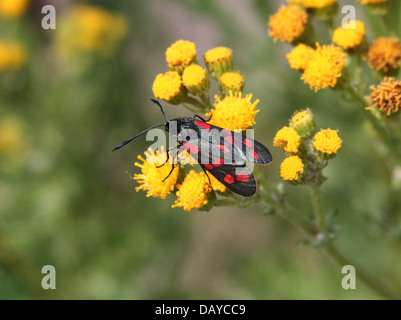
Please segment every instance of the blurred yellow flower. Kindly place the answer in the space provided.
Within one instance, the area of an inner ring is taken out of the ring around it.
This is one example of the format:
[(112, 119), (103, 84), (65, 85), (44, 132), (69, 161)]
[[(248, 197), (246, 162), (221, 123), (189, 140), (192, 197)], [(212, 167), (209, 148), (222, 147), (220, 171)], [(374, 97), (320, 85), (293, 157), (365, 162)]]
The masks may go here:
[[(178, 166), (176, 166), (169, 177), (164, 181), (163, 181), (169, 174), (173, 166), (168, 161), (166, 164), (167, 155), (162, 146), (160, 154), (157, 150), (156, 153), (150, 148), (145, 152), (146, 158), (145, 160), (142, 156), (138, 156), (138, 159), (142, 161), (142, 163), (135, 162), (135, 166), (140, 167), (142, 172), (141, 174), (135, 174), (133, 178), (141, 185), (136, 187), (136, 191), (142, 190), (147, 191), (147, 197), (153, 196), (154, 197), (158, 197), (165, 199), (167, 195), (173, 191), (178, 177), (179, 170)], [(157, 167), (161, 164), (166, 163), (159, 168)]]
[[(338, 28), (334, 31), (332, 39), (334, 43), (345, 49), (351, 49), (360, 45), (363, 43), (365, 36), (365, 27), (364, 23), (358, 20), (352, 22), (348, 21), (346, 25)], [(351, 28), (351, 23), (355, 23), (355, 28)]]
[(127, 21), (123, 15), (110, 12), (105, 9), (91, 5), (81, 4), (76, 4), (67, 12), (60, 17), (56, 33), (55, 31), (57, 46), (61, 53), (69, 55), (92, 52), (98, 52), (104, 54), (109, 54), (113, 53), (127, 32)]
[(399, 68), (401, 60), (401, 44), (399, 40), (394, 38), (389, 38), (383, 37), (375, 40), (368, 49), (368, 50), (364, 58), (372, 69), (387, 72), (392, 69), (396, 69)]
[(331, 155), (336, 154), (341, 148), (342, 144), (342, 140), (339, 138), (337, 130), (327, 129), (323, 129), (316, 133), (316, 134), (313, 140), (313, 147), (318, 151), (324, 154)]
[(308, 62), (301, 78), (305, 83), (309, 84), (310, 88), (315, 90), (315, 92), (321, 89), (336, 86), (338, 79), (342, 76), (342, 71), (346, 63), (346, 55), (340, 48), (333, 45), (324, 45), (321, 47), (318, 43), (317, 48), (314, 55)]
[(242, 98), (242, 92), (231, 92), (221, 100), (219, 96), (215, 96), (216, 101), (214, 104), (214, 109), (205, 115), (211, 117), (210, 124), (231, 130), (244, 130), (250, 127), (255, 123), (254, 119), (259, 110), (255, 110), (259, 102), (258, 98), (255, 102), (251, 103), (252, 94), (249, 94)]
[(338, 0), (302, 0), (302, 5), (307, 8), (318, 9), (320, 9), (334, 5), (337, 1)]
[(165, 73), (157, 75), (153, 83), (153, 87), (152, 88), (155, 98), (164, 100), (173, 103), (178, 103), (184, 95), (184, 89), (181, 77), (179, 73), (175, 71), (169, 71)]
[(16, 118), (6, 117), (1, 121), (0, 126), (0, 154), (11, 154), (15, 151), (20, 149), (20, 145), (22, 138), (22, 126), (20, 121)]
[(30, 3), (30, 1), (28, 0), (0, 0), (0, 16), (1, 16), (5, 18), (17, 18), (23, 15), (27, 10)]
[(192, 169), (178, 188), (177, 194), (177, 199), (172, 207), (182, 207), (186, 211), (190, 211), (193, 209), (199, 209), (208, 203), (209, 196), (212, 189), (209, 184), (208, 179), (204, 172), (197, 173)]
[(363, 4), (375, 4), (387, 2), (387, 0), (357, 0)]
[(189, 41), (179, 40), (174, 43), (167, 49), (165, 54), (166, 56), (166, 60), (168, 64), (170, 69), (176, 71), (181, 72), (189, 65), (196, 60), (196, 48), (195, 44)]
[(288, 42), (290, 43), (299, 38), (305, 30), (305, 26), (307, 22), (307, 12), (301, 9), (296, 6), (282, 6), (277, 13), (271, 16), (268, 25), (268, 35), (274, 39), (274, 42), (278, 40)]
[(200, 66), (196, 64), (192, 64), (185, 69), (182, 76), (183, 84), (188, 90), (191, 94), (200, 96), (204, 94), (209, 90), (210, 86), (210, 82), (208, 74), (206, 70)]
[(279, 147), (285, 149), (283, 150), (289, 153), (297, 153), (299, 147), (301, 143), (301, 137), (295, 129), (291, 127), (284, 126), (284, 127), (279, 130), (276, 135), (274, 139), (273, 144), (275, 147)]
[(24, 47), (20, 43), (16, 42), (0, 41), (0, 72), (9, 69), (20, 69), (26, 62), (26, 51)]
[(280, 176), (286, 181), (296, 182), (297, 181), (301, 178), (304, 171), (304, 166), (302, 161), (300, 157), (296, 156), (290, 156), (283, 160), (283, 161), (280, 166)]
[(231, 49), (224, 47), (217, 47), (207, 51), (204, 56), (204, 60), (207, 67), (212, 77), (219, 78), (224, 72), (232, 71), (233, 67), (233, 54)]
[(401, 108), (401, 81), (398, 81), (394, 78), (390, 77), (385, 77), (381, 83), (376, 87), (372, 86), (369, 88), (373, 91), (370, 96), (365, 98), (370, 101), (371, 105), (366, 109), (372, 109), (376, 107), (381, 111), (389, 115), (393, 114), (398, 113)]
[(228, 94), (230, 90), (234, 92), (242, 92), (242, 91), (244, 87), (244, 77), (240, 74), (237, 72), (227, 72), (223, 74), (222, 74), (219, 79), (219, 83), (221, 87), (223, 92), (226, 94)]
[(303, 44), (299, 44), (286, 56), (291, 68), (297, 70), (303, 70), (305, 69), (308, 62), (313, 56), (315, 54), (315, 50), (312, 48), (308, 46)]

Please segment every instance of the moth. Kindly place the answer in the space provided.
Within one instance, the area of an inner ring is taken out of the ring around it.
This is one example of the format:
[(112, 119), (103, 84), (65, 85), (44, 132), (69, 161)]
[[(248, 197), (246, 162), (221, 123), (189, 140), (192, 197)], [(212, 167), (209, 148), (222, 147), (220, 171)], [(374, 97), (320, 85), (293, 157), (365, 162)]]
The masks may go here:
[(257, 187), (255, 178), (246, 162), (261, 164), (269, 164), (272, 160), (272, 156), (268, 149), (261, 143), (243, 134), (209, 124), (210, 119), (206, 120), (196, 114), (192, 117), (185, 117), (173, 119), (168, 119), (160, 103), (156, 99), (151, 99), (154, 103), (158, 105), (165, 119), (164, 123), (150, 127), (142, 132), (129, 139), (124, 141), (111, 151), (115, 151), (121, 148), (136, 138), (152, 129), (163, 126), (173, 140), (177, 141), (177, 145), (167, 150), (166, 162), (157, 167), (161, 167), (170, 160), (170, 152), (174, 149), (178, 149), (173, 158), (171, 171), (163, 181), (169, 177), (175, 166), (175, 160), (181, 152), (186, 151), (198, 162), (208, 177), (210, 182), (209, 173), (234, 193), (248, 197), (254, 195)]

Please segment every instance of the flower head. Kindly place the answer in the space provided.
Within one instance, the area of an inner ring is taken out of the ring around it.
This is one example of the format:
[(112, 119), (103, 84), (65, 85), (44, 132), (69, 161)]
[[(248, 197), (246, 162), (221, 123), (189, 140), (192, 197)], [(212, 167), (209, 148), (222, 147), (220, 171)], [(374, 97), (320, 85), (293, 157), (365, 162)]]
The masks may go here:
[(305, 30), (305, 26), (307, 22), (307, 16), (306, 11), (301, 9), (296, 6), (282, 6), (277, 13), (270, 17), (268, 25), (268, 35), (276, 41), (278, 40), (288, 42), (290, 43), (299, 38)]
[(176, 71), (181, 72), (189, 65), (196, 60), (196, 47), (194, 43), (189, 41), (179, 40), (174, 43), (167, 49), (165, 54), (166, 56), (166, 60), (168, 64), (170, 69)]
[(227, 72), (220, 76), (219, 81), (220, 86), (225, 94), (228, 94), (230, 90), (234, 92), (242, 92), (242, 91), (244, 87), (244, 77), (240, 74), (237, 72)]
[(179, 73), (175, 71), (169, 71), (165, 73), (157, 75), (153, 83), (153, 87), (152, 87), (155, 98), (164, 100), (173, 103), (179, 103), (181, 99), (185, 94), (183, 85), (181, 77)]
[(294, 128), (301, 136), (302, 137), (306, 137), (312, 134), (312, 132), (316, 129), (316, 125), (313, 119), (313, 115), (309, 108), (304, 110), (298, 111), (297, 111), (292, 117), (290, 121), (290, 127)]
[(357, 0), (363, 4), (377, 4), (387, 2), (387, 0)]
[(224, 192), (227, 190), (227, 187), (225, 186), (212, 175), (210, 174), (207, 176), (209, 176), (211, 184), (211, 186), (214, 191), (218, 191), (223, 193)]
[(0, 0), (0, 15), (3, 17), (13, 19), (13, 18), (17, 18), (21, 16), (27, 11), (30, 1), (28, 0)]
[(278, 131), (274, 139), (273, 144), (275, 147), (279, 147), (285, 149), (283, 150), (289, 153), (297, 153), (299, 147), (301, 143), (301, 137), (298, 133), (294, 128), (285, 126), (286, 127), (284, 127)]
[(314, 55), (307, 63), (304, 73), (301, 78), (307, 84), (316, 91), (323, 88), (334, 87), (342, 74), (342, 71), (346, 63), (346, 55), (340, 48), (333, 45), (325, 45), (321, 46), (317, 43), (317, 48)]
[(315, 53), (314, 49), (308, 46), (303, 44), (299, 44), (286, 56), (291, 68), (297, 70), (304, 70), (306, 67), (309, 60), (313, 57)]
[(20, 43), (16, 42), (8, 42), (0, 41), (0, 72), (7, 69), (18, 69), (22, 67), (26, 62), (26, 51), (24, 47)]
[(364, 58), (372, 69), (387, 72), (392, 69), (396, 69), (399, 68), (401, 60), (401, 44), (398, 39), (388, 38), (382, 37), (374, 41), (369, 48)]
[[(365, 38), (365, 27), (364, 23), (358, 20), (353, 21), (348, 21), (345, 25), (338, 28), (334, 31), (332, 39), (334, 43), (347, 50), (354, 48), (362, 44)], [(353, 27), (353, 23), (355, 24), (355, 28), (351, 28)]]
[(233, 94), (231, 90), (228, 95), (221, 100), (220, 96), (215, 96), (216, 101), (212, 110), (206, 115), (210, 117), (211, 116), (210, 124), (231, 130), (244, 130), (250, 127), (255, 123), (254, 119), (259, 110), (255, 110), (259, 102), (258, 98), (255, 102), (251, 103), (252, 94), (249, 94), (242, 98), (242, 93), (238, 92)]
[(100, 7), (83, 4), (77, 4), (72, 7), (70, 11), (61, 16), (60, 21), (57, 26), (58, 33), (56, 32), (58, 49), (64, 54), (68, 56), (85, 53), (92, 53), (97, 52), (106, 55), (114, 52), (117, 46), (125, 35), (127, 31), (127, 21), (122, 15), (112, 13)]
[(333, 5), (338, 1), (336, 0), (302, 0), (302, 5), (307, 8), (316, 9), (320, 9), (332, 6)]
[(323, 129), (316, 133), (316, 134), (313, 140), (313, 147), (319, 152), (324, 155), (331, 156), (333, 156), (341, 149), (342, 145), (342, 140), (339, 138), (337, 130), (327, 129)]
[(217, 47), (207, 51), (204, 56), (204, 60), (212, 77), (218, 79), (224, 72), (232, 71), (233, 67), (233, 57), (232, 50), (228, 48), (224, 47)]
[(295, 182), (299, 180), (302, 176), (304, 172), (304, 166), (302, 161), (300, 157), (296, 156), (292, 156), (288, 157), (281, 163), (280, 168), (280, 176), (286, 181)]
[(200, 66), (196, 64), (192, 64), (185, 69), (182, 76), (183, 83), (190, 93), (196, 95), (200, 96), (204, 94), (209, 90), (210, 86), (210, 82), (208, 74), (206, 70)]
[[(153, 196), (154, 197), (166, 198), (167, 195), (173, 191), (178, 177), (179, 169), (177, 165), (165, 181), (164, 179), (169, 175), (173, 165), (168, 162), (166, 164), (167, 154), (162, 147), (160, 153), (157, 151), (155, 152), (150, 148), (145, 152), (146, 158), (145, 160), (142, 156), (138, 156), (138, 159), (142, 161), (142, 163), (135, 162), (135, 166), (140, 167), (142, 172), (141, 174), (135, 174), (133, 178), (135, 180), (141, 185), (135, 189), (136, 191), (143, 190), (147, 191), (147, 197)], [(163, 166), (159, 167), (157, 166), (164, 164)]]
[(391, 77), (385, 77), (381, 83), (381, 84), (376, 87), (372, 86), (369, 88), (373, 91), (370, 96), (365, 98), (370, 101), (371, 105), (366, 109), (372, 109), (376, 107), (381, 111), (389, 115), (393, 114), (398, 113), (401, 108), (401, 82)]
[(193, 209), (199, 209), (208, 203), (209, 196), (212, 189), (209, 185), (208, 179), (204, 172), (197, 173), (193, 170), (191, 170), (182, 183), (179, 188), (176, 194), (177, 195), (177, 199), (172, 207), (182, 207), (186, 211), (190, 211)]

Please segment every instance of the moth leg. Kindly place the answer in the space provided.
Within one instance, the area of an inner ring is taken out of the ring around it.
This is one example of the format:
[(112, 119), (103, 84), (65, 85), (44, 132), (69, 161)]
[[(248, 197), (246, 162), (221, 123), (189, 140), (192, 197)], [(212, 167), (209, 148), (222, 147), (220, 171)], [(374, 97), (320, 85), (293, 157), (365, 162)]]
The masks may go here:
[[(169, 177), (172, 173), (175, 167), (175, 161), (178, 156), (180, 152), (183, 152), (180, 150), (186, 150), (184, 149), (178, 149), (177, 152), (173, 158), (172, 165), (172, 167), (169, 173), (162, 181), (163, 183), (166, 179), (170, 178)], [(176, 147), (177, 148), (179, 147), (183, 144), (181, 144)]]
[(176, 145), (178, 146), (175, 146), (167, 150), (166, 155), (166, 160), (163, 164), (156, 166), (156, 168), (160, 168), (164, 166), (169, 160), (170, 156), (169, 157), (169, 152), (179, 147), (180, 147), (180, 145)]

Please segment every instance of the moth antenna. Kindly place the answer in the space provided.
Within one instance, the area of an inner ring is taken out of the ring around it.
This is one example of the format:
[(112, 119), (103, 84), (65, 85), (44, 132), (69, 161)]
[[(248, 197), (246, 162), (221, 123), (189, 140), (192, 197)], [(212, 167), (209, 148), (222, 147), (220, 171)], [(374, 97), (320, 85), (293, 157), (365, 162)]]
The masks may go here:
[(156, 125), (149, 128), (140, 133), (129, 139), (124, 141), (119, 145), (112, 150), (112, 152), (113, 152), (121, 148), (127, 144), (129, 143), (136, 138), (152, 129), (158, 127), (166, 125), (164, 123), (162, 124)]
[(152, 99), (150, 100), (159, 106), (164, 117), (167, 123), (169, 120), (166, 115), (161, 105), (158, 100), (154, 99)]

